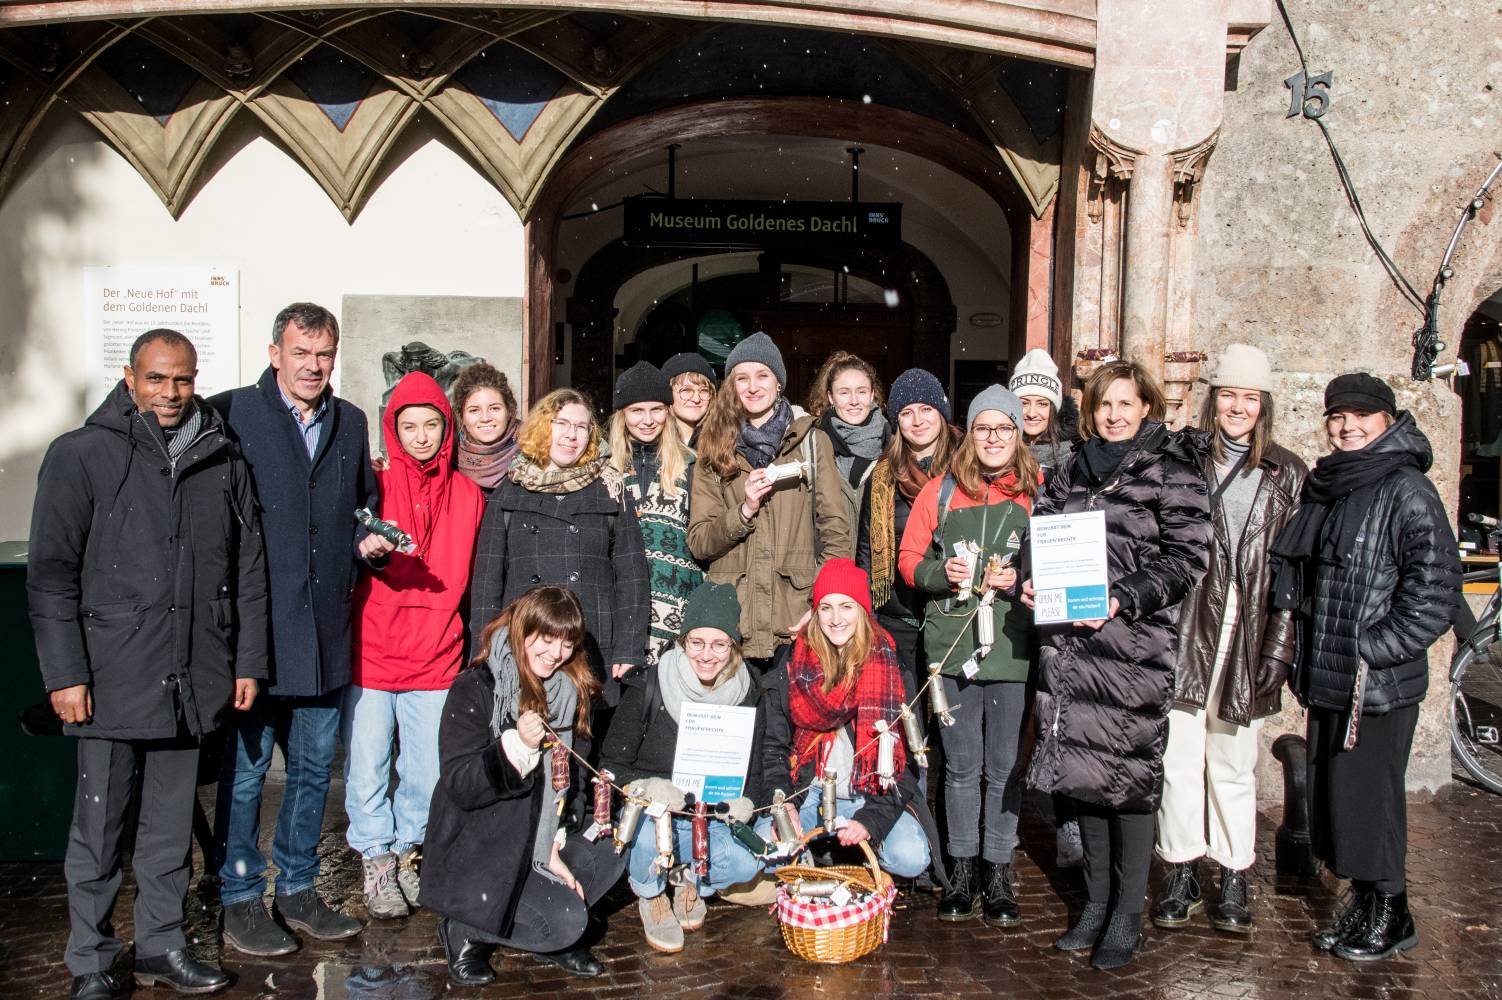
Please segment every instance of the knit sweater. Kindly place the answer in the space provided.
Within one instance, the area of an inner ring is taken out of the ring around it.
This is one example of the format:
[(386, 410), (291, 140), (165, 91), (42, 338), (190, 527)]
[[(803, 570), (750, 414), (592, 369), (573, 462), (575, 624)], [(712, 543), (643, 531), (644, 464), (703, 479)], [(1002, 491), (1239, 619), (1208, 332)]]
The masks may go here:
[[(1227, 524), (1231, 558), (1234, 565), (1263, 474), (1261, 467), (1243, 468), (1224, 490), (1217, 501), (1221, 507)], [(1218, 489), (1235, 464), (1249, 452), (1250, 442), (1234, 442), (1221, 435), (1220, 442), (1226, 461), (1213, 463), (1214, 479), (1210, 486), (1212, 493)]]
[(680, 634), (684, 605), (689, 593), (704, 580), (704, 572), (689, 550), (687, 536), (691, 466), (678, 481), (679, 495), (671, 497), (663, 493), (655, 461), (649, 463), (650, 479), (639, 479), (635, 465), (624, 474), (625, 487), (635, 502), (648, 566), (651, 609), (647, 657), (648, 663), (655, 663), (660, 650)]

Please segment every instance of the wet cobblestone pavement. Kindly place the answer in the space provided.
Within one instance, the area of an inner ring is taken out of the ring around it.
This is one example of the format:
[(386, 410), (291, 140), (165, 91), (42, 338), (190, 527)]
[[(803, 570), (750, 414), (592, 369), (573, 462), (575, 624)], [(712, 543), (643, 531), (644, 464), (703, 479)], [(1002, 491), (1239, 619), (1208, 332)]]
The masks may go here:
[[(866, 959), (840, 967), (809, 965), (787, 953), (767, 912), (713, 902), (705, 929), (692, 935), (683, 954), (665, 957), (646, 950), (630, 893), (621, 888), (607, 900), (608, 917), (597, 950), (607, 974), (595, 980), (576, 980), (525, 955), (498, 953), (494, 963), (500, 982), (481, 991), (449, 986), (432, 914), (422, 910), (407, 920), (375, 923), (356, 939), (339, 943), (307, 942), (298, 953), (278, 959), (251, 959), (230, 951), (224, 963), (237, 980), (224, 997), (414, 1000), (443, 996), (567, 998), (619, 998), (685, 996), (752, 998), (959, 996), (1188, 998), (1467, 998), (1502, 997), (1502, 799), (1459, 785), (1410, 805), (1410, 891), (1421, 943), (1398, 960), (1357, 966), (1311, 950), (1307, 936), (1337, 903), (1334, 879), (1299, 880), (1274, 874), (1271, 849), (1280, 809), (1263, 806), (1253, 904), (1258, 929), (1249, 939), (1214, 932), (1202, 914), (1182, 932), (1147, 929), (1146, 945), (1133, 966), (1109, 974), (1090, 969), (1086, 956), (1065, 956), (1049, 946), (1084, 902), (1079, 872), (1056, 870), (1046, 800), (1028, 799), (1017, 861), (1025, 923), (1013, 931), (994, 930), (977, 921), (940, 924), (931, 899), (904, 893), (888, 944)], [(65, 997), (70, 979), (60, 959), (67, 935), (65, 887), (60, 864), (0, 864), (0, 998)], [(343, 843), (337, 783), (322, 848), (326, 867), (319, 886), (331, 903), (363, 919), (358, 863)], [(194, 887), (191, 937), (204, 957), (219, 957), (217, 898)], [(116, 917), (123, 937), (129, 941), (132, 884), (128, 875)], [(1215, 892), (1216, 878), (1206, 865), (1207, 894)], [(138, 997), (173, 996), (162, 990), (140, 990)], [(269, 807), (279, 787), (268, 785)]]

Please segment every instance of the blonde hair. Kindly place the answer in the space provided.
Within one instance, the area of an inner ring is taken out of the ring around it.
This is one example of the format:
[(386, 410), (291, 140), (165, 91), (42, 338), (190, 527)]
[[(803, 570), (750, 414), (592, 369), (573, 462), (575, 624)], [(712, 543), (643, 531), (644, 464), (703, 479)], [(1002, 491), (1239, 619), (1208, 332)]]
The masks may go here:
[(1146, 369), (1134, 362), (1119, 360), (1103, 364), (1090, 376), (1083, 387), (1079, 418), (1079, 437), (1084, 440), (1097, 436), (1094, 413), (1111, 385), (1118, 380), (1127, 380), (1133, 383), (1139, 399), (1148, 404), (1147, 420), (1162, 422), (1166, 412), (1166, 402), (1162, 391), (1156, 380)]
[(804, 641), (820, 665), (824, 675), (823, 692), (827, 694), (836, 687), (852, 682), (859, 674), (875, 643), (875, 628), (868, 613), (863, 612), (858, 618), (853, 634), (843, 647), (837, 647), (828, 639), (819, 623), (816, 605), (802, 633)]
[(676, 389), (681, 383), (691, 383), (707, 389), (713, 394), (716, 388), (715, 383), (708, 377), (697, 371), (684, 371), (673, 377), (670, 381), (670, 387)]
[(527, 458), (539, 466), (547, 466), (552, 443), (552, 422), (566, 405), (580, 405), (588, 412), (590, 421), (590, 441), (575, 465), (585, 465), (599, 457), (602, 434), (589, 398), (577, 390), (563, 387), (548, 393), (528, 413), (518, 432), (518, 449)]
[[(685, 491), (679, 480), (684, 480), (690, 453), (683, 443), (675, 420), (670, 409), (658, 439), (659, 465), (658, 483), (663, 496), (676, 500)], [(623, 409), (614, 412), (610, 420), (608, 437), (610, 451), (609, 464), (624, 475), (631, 469), (631, 438), (625, 420), (625, 413)], [(642, 492), (645, 497), (649, 484), (641, 483)]]
[[(950, 464), (950, 472), (959, 488), (972, 500), (982, 501), (985, 495), (984, 475), (976, 448), (974, 435), (967, 429)], [(1022, 428), (1017, 426), (1013, 439), (1014, 445), (1012, 456), (998, 473), (1013, 472), (1017, 482), (1017, 492), (1029, 498), (1035, 497), (1039, 490), (1040, 466), (1024, 440)]]

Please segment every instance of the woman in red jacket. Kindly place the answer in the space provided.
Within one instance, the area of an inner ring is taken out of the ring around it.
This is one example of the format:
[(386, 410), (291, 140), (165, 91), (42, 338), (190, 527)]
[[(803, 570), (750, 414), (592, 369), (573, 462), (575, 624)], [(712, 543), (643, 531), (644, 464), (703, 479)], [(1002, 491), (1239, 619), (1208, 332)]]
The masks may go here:
[[(354, 596), (352, 682), (346, 690), (343, 715), (348, 842), (363, 858), (365, 901), (372, 918), (405, 917), (417, 900), (419, 860), (433, 788), (438, 778), (438, 729), (447, 690), (463, 664), (466, 628), (462, 617), (485, 500), (479, 486), (455, 470), (455, 430), (452, 410), (439, 384), (427, 374), (411, 373), (398, 382), (383, 417), (383, 436), (390, 463), (379, 473), (382, 517), (413, 537), (413, 551), (395, 551), (360, 577)], [(395, 764), (399, 780), (394, 795), (388, 786), (396, 733), (401, 741)]]

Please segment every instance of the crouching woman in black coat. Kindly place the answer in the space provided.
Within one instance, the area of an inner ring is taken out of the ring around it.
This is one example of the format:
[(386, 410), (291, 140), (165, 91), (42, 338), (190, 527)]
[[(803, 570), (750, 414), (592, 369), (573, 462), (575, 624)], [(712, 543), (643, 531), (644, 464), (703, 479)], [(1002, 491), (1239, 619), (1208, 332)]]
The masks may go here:
[(1313, 848), (1331, 870), (1352, 881), (1350, 898), (1331, 926), (1315, 934), (1314, 945), (1349, 960), (1383, 960), (1418, 943), (1406, 897), (1405, 866), (1406, 847), (1405, 772), (1428, 676), (1427, 649), (1452, 626), (1461, 582), (1457, 545), (1439, 495), (1425, 474), (1433, 462), (1431, 446), (1408, 411), (1398, 413), (1391, 389), (1379, 379), (1360, 373), (1339, 376), (1326, 387), (1326, 428), (1333, 451), (1320, 459), (1304, 485), (1301, 508), (1273, 545), (1273, 605), (1296, 610), (1300, 625), (1299, 657), (1290, 682), (1296, 697), (1308, 708), (1309, 790)]
[[(1039, 731), (1028, 780), (1037, 790), (1069, 797), (1078, 813), (1089, 901), (1075, 924), (1054, 946), (1065, 951), (1093, 949), (1091, 964), (1100, 969), (1128, 964), (1138, 947), (1153, 840), (1153, 822), (1163, 786), (1163, 759), (1175, 678), (1178, 607), (1206, 571), (1212, 533), (1208, 491), (1201, 468), (1206, 440), (1201, 431), (1169, 431), (1162, 423), (1165, 404), (1156, 380), (1137, 364), (1118, 360), (1102, 365), (1085, 384), (1081, 407), (1082, 443), (1068, 462), (1054, 472), (1033, 509), (1034, 516), (1104, 510), (1110, 587), (1109, 614), (1102, 620), (1041, 628), (1035, 714)], [(1024, 583), (1024, 602), (1033, 603), (1032, 580)]]
[(577, 946), (587, 927), (589, 910), (620, 877), (625, 861), (613, 855), (609, 839), (591, 843), (560, 828), (558, 799), (570, 791), (554, 789), (552, 755), (545, 747), (545, 722), (567, 745), (589, 735), (591, 701), (600, 685), (586, 659), (584, 617), (577, 596), (560, 586), (537, 586), (525, 592), (482, 632), (479, 658), (456, 678), (449, 692), (439, 732), (440, 774), (431, 804), (420, 901), (440, 916), (439, 932), (453, 981), (462, 985), (484, 985), (496, 979), (488, 960), (498, 944), (533, 953), (575, 975), (597, 976), (603, 969), (586, 948)]

